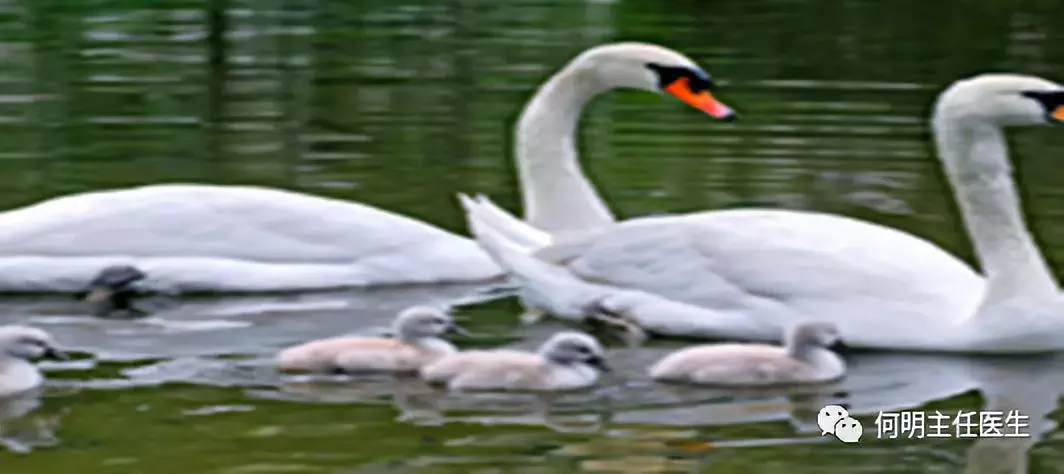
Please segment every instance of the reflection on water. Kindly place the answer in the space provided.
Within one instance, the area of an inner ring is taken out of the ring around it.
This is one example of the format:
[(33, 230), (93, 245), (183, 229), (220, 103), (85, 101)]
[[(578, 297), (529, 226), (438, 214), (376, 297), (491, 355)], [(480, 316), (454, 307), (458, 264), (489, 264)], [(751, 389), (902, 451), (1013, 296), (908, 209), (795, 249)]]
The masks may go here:
[(55, 431), (60, 422), (61, 414), (45, 413), (41, 409), (40, 390), (0, 400), (0, 446), (13, 453), (29, 453), (35, 448), (55, 446), (58, 442)]
[[(709, 69), (722, 85), (719, 95), (742, 114), (736, 123), (712, 123), (685, 107), (644, 93), (617, 93), (596, 101), (582, 124), (582, 150), (589, 172), (618, 213), (625, 216), (750, 205), (813, 209), (856, 216), (914, 232), (966, 257), (970, 252), (927, 142), (925, 116), (934, 91), (963, 74), (1006, 69), (1064, 79), (1064, 3), (950, 0), (721, 2), (412, 0), (159, 2), (0, 0), (0, 177), (0, 206), (13, 207), (69, 192), (164, 181), (266, 184), (366, 202), (461, 231), (454, 191), (483, 192), (512, 209), (518, 202), (510, 156), (510, 123), (533, 88), (551, 71), (584, 47), (608, 40), (653, 40), (686, 52)], [(708, 391), (659, 387), (642, 377), (642, 369), (674, 345), (610, 349), (617, 370), (599, 389), (542, 403), (525, 397), (459, 396), (386, 380), (293, 380), (280, 377), (267, 366), (272, 351), (289, 344), (337, 333), (381, 331), (402, 306), (467, 301), (457, 315), (478, 334), (461, 345), (534, 347), (558, 326), (519, 327), (513, 301), (476, 305), (475, 288), (457, 287), (180, 301), (141, 321), (104, 321), (85, 318), (85, 309), (72, 301), (29, 299), (0, 300), (0, 323), (23, 322), (44, 326), (82, 358), (48, 366), (50, 391), (0, 410), (0, 441), (11, 451), (34, 451), (28, 456), (0, 452), (4, 472), (63, 472), (76, 463), (80, 472), (421, 472), (444, 473), (637, 472), (1056, 472), (1064, 456), (1053, 424), (1064, 376), (1059, 358), (984, 358), (862, 354), (851, 360), (852, 375), (839, 385), (804, 393)], [(878, 410), (1016, 408), (1038, 421), (1037, 440), (869, 440), (854, 448), (817, 435), (815, 412), (827, 402), (845, 404), (870, 428)], [(1064, 134), (1031, 130), (1012, 139), (1027, 209), (1050, 262), (1059, 262), (1064, 235), (1057, 151)]]

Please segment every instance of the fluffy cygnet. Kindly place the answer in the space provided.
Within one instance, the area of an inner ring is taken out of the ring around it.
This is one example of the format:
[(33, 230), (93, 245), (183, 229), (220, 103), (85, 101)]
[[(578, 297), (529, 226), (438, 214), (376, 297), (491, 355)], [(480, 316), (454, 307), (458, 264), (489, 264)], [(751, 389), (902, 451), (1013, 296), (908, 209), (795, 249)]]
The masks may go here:
[(422, 379), (429, 383), (443, 385), (452, 390), (466, 391), (487, 390), (544, 391), (572, 390), (589, 387), (597, 382), (600, 371), (609, 371), (604, 359), (604, 350), (596, 339), (586, 334), (575, 332), (562, 332), (554, 335), (543, 344), (536, 353), (503, 349), (466, 351), (444, 357), (422, 368), (420, 372)]
[(292, 372), (342, 373), (389, 372), (415, 372), (422, 366), (443, 356), (457, 351), (454, 345), (439, 337), (447, 333), (465, 334), (464, 330), (455, 324), (452, 318), (440, 309), (424, 306), (417, 306), (401, 311), (393, 324), (394, 337), (372, 337), (346, 336), (321, 339), (283, 350), (276, 356), (276, 364), (280, 370)]
[(687, 348), (671, 353), (660, 360), (649, 369), (649, 376), (657, 381), (701, 385), (745, 387), (821, 383), (838, 380), (845, 375), (846, 369), (843, 360), (829, 348), (839, 345), (841, 341), (838, 330), (833, 324), (820, 322), (797, 324), (786, 334), (783, 347), (760, 344), (725, 344), (703, 345)]
[(46, 331), (32, 327), (12, 325), (8, 326), (0, 326), (0, 398), (11, 396), (34, 389), (41, 385), (44, 379), (41, 373), (29, 360), (38, 358), (47, 357), (59, 359), (65, 359), (66, 355), (55, 347), (53, 339)]

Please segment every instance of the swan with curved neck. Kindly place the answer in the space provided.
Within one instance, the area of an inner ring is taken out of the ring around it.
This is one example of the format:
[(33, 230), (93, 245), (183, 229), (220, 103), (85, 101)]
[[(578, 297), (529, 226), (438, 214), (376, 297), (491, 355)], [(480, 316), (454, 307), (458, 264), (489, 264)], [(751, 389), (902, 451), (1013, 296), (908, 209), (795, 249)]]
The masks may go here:
[(713, 117), (726, 120), (733, 118), (734, 112), (711, 95), (713, 84), (709, 75), (691, 60), (679, 53), (663, 47), (649, 44), (628, 42), (602, 45), (583, 52), (543, 84), (524, 109), (516, 126), (516, 161), (527, 222), (538, 229), (554, 234), (585, 231), (614, 223), (614, 216), (582, 171), (577, 155), (575, 143), (576, 128), (585, 105), (598, 95), (612, 89), (627, 88), (668, 93)]
[(656, 334), (761, 340), (778, 339), (786, 326), (801, 321), (820, 320), (835, 323), (849, 346), (866, 348), (996, 353), (1064, 350), (1064, 299), (1023, 220), (1004, 140), (1006, 126), (1055, 124), (1064, 121), (1064, 86), (1036, 77), (993, 73), (955, 82), (937, 98), (931, 121), (937, 149), (983, 269), (985, 280), (956, 258), (928, 241), (897, 230), (844, 217), (801, 211), (744, 209), (636, 219), (620, 223), (598, 233), (536, 250), (509, 239), (496, 228), (500, 220), (487, 219), (483, 201), (463, 200), (471, 226), (481, 246), (524, 285), (525, 302), (555, 315), (575, 319), (601, 315), (628, 320)]

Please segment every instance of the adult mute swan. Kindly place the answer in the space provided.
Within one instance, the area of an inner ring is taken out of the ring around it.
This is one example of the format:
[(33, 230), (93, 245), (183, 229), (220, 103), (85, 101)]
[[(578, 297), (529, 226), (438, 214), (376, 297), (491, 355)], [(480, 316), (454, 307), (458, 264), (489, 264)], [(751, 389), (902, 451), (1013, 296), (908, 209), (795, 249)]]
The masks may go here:
[(482, 281), (501, 275), (501, 270), (471, 240), (415, 220), (362, 204), (263, 187), (168, 184), (77, 194), (53, 199), (0, 214), (0, 291), (37, 292), (87, 292), (97, 299), (105, 299), (120, 289), (102, 273), (121, 267), (143, 275), (137, 285), (183, 291), (254, 292), (306, 290), (397, 284)]
[[(1025, 225), (1012, 179), (1003, 130), (1006, 126), (1055, 124), (1064, 121), (1064, 86), (1036, 77), (991, 73), (955, 82), (938, 97), (931, 120), (937, 148), (986, 277), (985, 281), (955, 257), (928, 242), (904, 232), (847, 218), (815, 213), (777, 210), (729, 210), (686, 215), (635, 219), (538, 250), (507, 237), (507, 233), (539, 232), (514, 220), (507, 221), (486, 201), (463, 198), (471, 228), (488, 252), (524, 285), (525, 303), (562, 317), (580, 318), (592, 313), (609, 313), (660, 334), (778, 341), (785, 327), (804, 321), (822, 320), (836, 324), (848, 346), (885, 349), (1002, 353), (1064, 350), (1064, 305), (1058, 286)], [(510, 225), (505, 233), (498, 225)]]

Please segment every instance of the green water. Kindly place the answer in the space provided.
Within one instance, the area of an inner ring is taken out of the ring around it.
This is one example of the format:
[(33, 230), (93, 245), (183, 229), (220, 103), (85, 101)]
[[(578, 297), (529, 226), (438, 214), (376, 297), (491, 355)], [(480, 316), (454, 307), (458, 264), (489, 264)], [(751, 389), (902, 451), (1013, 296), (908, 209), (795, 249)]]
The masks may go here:
[[(684, 52), (706, 67), (721, 85), (718, 96), (742, 114), (738, 122), (717, 123), (674, 101), (641, 92), (617, 92), (594, 102), (582, 125), (582, 152), (588, 172), (620, 216), (754, 205), (823, 210), (872, 220), (922, 235), (967, 258), (971, 252), (929, 146), (925, 117), (934, 94), (951, 80), (983, 71), (1018, 71), (1064, 81), (1064, 2), (1052, 0), (794, 0), (728, 1), (398, 0), (130, 1), (0, 0), (0, 206), (14, 207), (73, 192), (167, 181), (263, 184), (366, 202), (461, 232), (454, 191), (483, 192), (513, 210), (519, 202), (509, 150), (512, 121), (536, 86), (565, 61), (587, 46), (614, 40), (651, 40)], [(432, 288), (290, 297), (190, 301), (161, 316), (163, 323), (87, 321), (69, 300), (19, 299), (0, 300), (0, 322), (28, 321), (46, 326), (81, 356), (76, 362), (46, 366), (53, 384), (36, 409), (0, 408), (0, 439), (26, 454), (0, 450), (0, 473), (391, 473), (702, 472), (768, 473), (875, 472), (1062, 473), (1061, 432), (1053, 427), (1030, 440), (873, 439), (877, 410), (1018, 408), (1040, 426), (1055, 416), (1064, 383), (1064, 358), (996, 359), (864, 354), (851, 360), (853, 376), (831, 392), (812, 394), (675, 392), (639, 379), (640, 370), (676, 343), (629, 350), (610, 342), (617, 371), (599, 390), (559, 400), (551, 417), (537, 416), (525, 399), (449, 397), (389, 381), (295, 383), (279, 379), (263, 362), (278, 347), (337, 332), (379, 327), (409, 301), (445, 301), (468, 294), (472, 288)], [(1017, 132), (1011, 140), (1028, 216), (1048, 257), (1060, 269), (1064, 239), (1059, 153), (1064, 133), (1048, 129)], [(512, 300), (459, 310), (479, 337), (462, 345), (532, 347), (559, 326), (520, 327)], [(814, 413), (827, 400), (845, 402), (871, 430), (857, 447), (818, 437)]]

